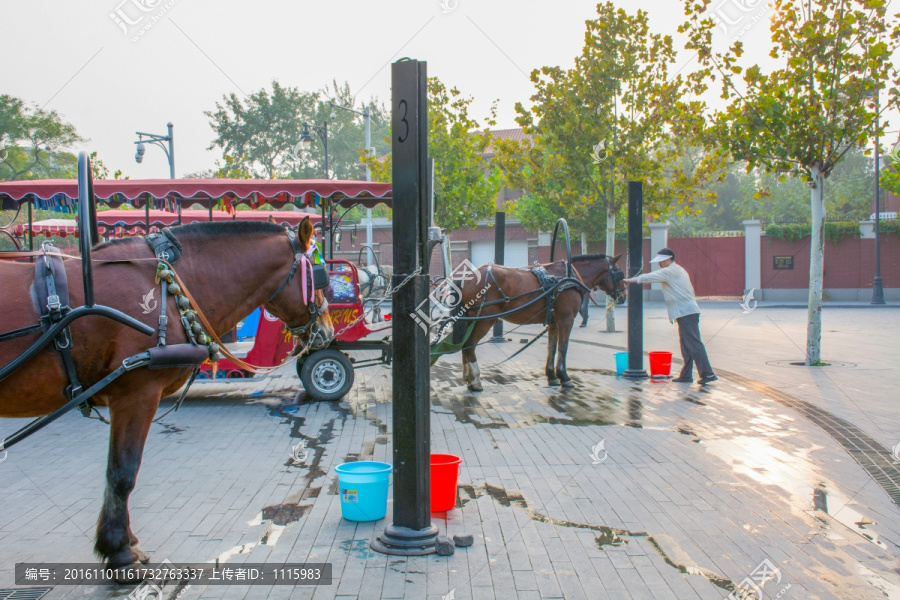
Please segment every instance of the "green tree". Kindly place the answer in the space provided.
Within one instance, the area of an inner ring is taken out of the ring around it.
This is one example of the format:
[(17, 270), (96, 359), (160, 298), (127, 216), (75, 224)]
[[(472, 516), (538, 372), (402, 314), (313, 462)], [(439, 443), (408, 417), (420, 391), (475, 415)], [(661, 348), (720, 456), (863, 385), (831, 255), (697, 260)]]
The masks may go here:
[[(216, 135), (209, 149), (220, 148), (232, 161), (225, 166), (263, 178), (325, 178), (324, 146), (315, 129), (328, 122), (329, 178), (346, 179), (362, 179), (359, 151), (365, 144), (364, 126), (360, 117), (339, 109), (332, 114), (331, 102), (362, 111), (364, 107), (355, 102), (348, 85), (340, 86), (334, 81), (331, 88), (316, 92), (302, 92), (297, 88), (285, 87), (273, 80), (271, 91), (263, 89), (251, 94), (243, 101), (233, 92), (216, 105), (216, 110), (205, 112)], [(385, 135), (388, 116), (382, 105), (373, 99), (369, 104), (373, 139), (381, 139)], [(313, 141), (308, 151), (301, 149), (300, 140), (307, 123)]]
[(64, 177), (77, 161), (75, 155), (64, 150), (85, 140), (78, 135), (74, 126), (64, 121), (57, 111), (46, 111), (35, 106), (30, 107), (21, 99), (4, 94), (0, 96), (0, 181)]
[[(713, 19), (704, 15), (711, 0), (685, 0), (686, 23), (679, 30), (689, 33), (688, 49), (697, 50), (701, 68), (695, 75), (698, 81), (719, 81), (722, 98), (729, 102), (728, 107), (711, 115), (712, 133), (709, 140), (736, 159), (746, 161), (747, 168), (800, 177), (809, 184), (812, 229), (806, 365), (821, 364), (821, 344), (825, 205), (824, 196), (825, 181), (843, 158), (857, 145), (864, 145), (874, 118), (862, 100), (889, 80), (895, 87), (900, 80), (890, 58), (900, 39), (900, 27), (897, 16), (889, 16), (884, 0), (775, 0), (771, 25), (772, 42), (771, 57), (780, 63), (766, 74), (758, 64), (745, 69), (739, 64), (744, 48), (739, 40), (723, 53), (711, 50)], [(888, 105), (897, 104), (897, 88), (893, 87)]]
[[(475, 228), (479, 221), (486, 219), (495, 212), (496, 198), (502, 184), (500, 169), (481, 158), (491, 144), (492, 138), (489, 131), (478, 131), (480, 125), (468, 114), (472, 98), (466, 97), (456, 88), (447, 88), (438, 78), (428, 78), (428, 150), (435, 163), (434, 173), (435, 223), (450, 231), (462, 228)], [(366, 159), (374, 181), (391, 182), (392, 165), (391, 156), (381, 158), (371, 157)], [(487, 125), (493, 125), (493, 117), (487, 120)]]
[[(558, 217), (565, 217), (573, 231), (586, 233), (592, 239), (606, 239), (606, 254), (614, 254), (616, 217), (627, 201), (627, 181), (643, 180), (645, 209), (655, 217), (666, 212), (672, 203), (679, 204), (679, 211), (689, 211), (701, 195), (699, 184), (715, 172), (706, 153), (692, 142), (704, 122), (692, 115), (698, 112), (698, 104), (683, 101), (688, 82), (670, 71), (676, 60), (671, 37), (650, 32), (648, 12), (638, 10), (632, 14), (608, 2), (597, 5), (597, 18), (586, 22), (585, 44), (572, 69), (544, 67), (530, 74), (536, 89), (530, 110), (517, 103), (518, 121), (530, 139), (524, 145), (511, 142), (499, 144), (498, 158), (511, 185), (525, 190), (526, 197), (513, 206), (514, 214), (532, 226), (548, 229)], [(613, 312), (607, 312), (607, 330), (614, 331)], [(606, 221), (605, 237), (599, 224)]]

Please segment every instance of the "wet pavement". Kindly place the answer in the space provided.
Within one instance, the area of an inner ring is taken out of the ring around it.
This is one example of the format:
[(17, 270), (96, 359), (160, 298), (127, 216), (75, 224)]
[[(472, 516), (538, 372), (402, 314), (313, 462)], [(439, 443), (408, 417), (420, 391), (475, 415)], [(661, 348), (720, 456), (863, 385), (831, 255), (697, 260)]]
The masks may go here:
[[(539, 341), (514, 360), (498, 365), (540, 328), (507, 329), (508, 344), (487, 344), (477, 349), (485, 391), (474, 395), (463, 387), (458, 356), (441, 359), (432, 370), (432, 450), (463, 457), (457, 508), (432, 515), (442, 534), (471, 533), (476, 542), (448, 557), (393, 557), (372, 552), (368, 543), (391, 519), (359, 524), (342, 519), (334, 466), (353, 460), (391, 460), (390, 371), (382, 366), (358, 370), (353, 391), (343, 402), (308, 403), (292, 370), (261, 380), (202, 383), (181, 409), (153, 426), (131, 505), (132, 525), (144, 548), (156, 561), (241, 563), (332, 562), (335, 583), (319, 587), (255, 586), (168, 586), (165, 598), (473, 598), (783, 598), (900, 599), (900, 471), (890, 449), (900, 443), (895, 367), (900, 355), (892, 335), (900, 324), (900, 310), (826, 309), (824, 355), (834, 366), (814, 369), (789, 365), (802, 358), (806, 311), (764, 308), (745, 315), (736, 305), (703, 306), (701, 329), (720, 380), (707, 388), (656, 380), (631, 381), (615, 377), (613, 353), (625, 345), (625, 333), (602, 333), (597, 312), (588, 328), (574, 330), (568, 366), (576, 389), (548, 388), (542, 375), (545, 345)], [(69, 414), (18, 447), (0, 465), (0, 588), (15, 587), (12, 566), (18, 562), (92, 562), (93, 530), (102, 495), (107, 433), (103, 424)], [(647, 306), (645, 350), (676, 350), (678, 337), (659, 306)], [(45, 598), (126, 598), (135, 586), (56, 586)], [(0, 427), (4, 435), (20, 424), (6, 419)], [(624, 329), (625, 310), (618, 310), (619, 326)]]

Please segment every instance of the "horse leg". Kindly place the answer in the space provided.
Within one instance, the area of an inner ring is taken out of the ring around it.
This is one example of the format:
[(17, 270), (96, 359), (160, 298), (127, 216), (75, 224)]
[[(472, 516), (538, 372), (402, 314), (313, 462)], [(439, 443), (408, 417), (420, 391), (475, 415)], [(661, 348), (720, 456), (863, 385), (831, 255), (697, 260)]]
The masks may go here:
[(549, 386), (556, 386), (560, 385), (560, 381), (557, 376), (557, 372), (554, 364), (555, 362), (559, 331), (556, 323), (552, 322), (548, 327), (548, 350), (546, 364), (546, 373)]
[(159, 395), (154, 401), (142, 393), (117, 397), (110, 405), (110, 441), (107, 471), (107, 481), (103, 504), (98, 521), (95, 553), (105, 559), (108, 567), (115, 568), (148, 561), (150, 557), (138, 546), (138, 539), (131, 530), (128, 508), (128, 499), (134, 487), (141, 462), (144, 445), (155, 413), (159, 403)]
[(475, 353), (475, 348), (478, 342), (493, 326), (497, 319), (492, 320), (478, 321), (472, 330), (470, 337), (466, 341), (462, 351), (463, 365), (463, 377), (467, 386), (470, 391), (483, 391), (483, 387), (480, 379), (480, 371)]
[(563, 388), (573, 388), (574, 385), (567, 373), (566, 362), (567, 350), (571, 332), (574, 325), (574, 315), (570, 318), (563, 318), (558, 325), (558, 357), (556, 365), (556, 372), (560, 379)]

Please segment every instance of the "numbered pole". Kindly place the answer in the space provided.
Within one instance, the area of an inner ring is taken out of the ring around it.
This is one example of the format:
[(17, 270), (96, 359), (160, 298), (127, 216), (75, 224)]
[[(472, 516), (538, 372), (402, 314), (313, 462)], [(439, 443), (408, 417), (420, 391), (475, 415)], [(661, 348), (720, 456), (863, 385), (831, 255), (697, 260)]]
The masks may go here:
[[(431, 521), (430, 502), (430, 350), (427, 318), (431, 315), (426, 245), (430, 214), (427, 150), (427, 79), (425, 62), (405, 59), (392, 64), (392, 173), (394, 260), (393, 332), (392, 405), (393, 424), (393, 522), (370, 544), (374, 550), (393, 555), (421, 555), (433, 553), (438, 530)], [(413, 276), (417, 269), (422, 269), (421, 274)]]
[[(648, 377), (643, 365), (643, 292), (642, 285), (634, 283), (629, 285), (628, 294), (628, 367), (624, 372), (624, 377), (635, 378), (644, 378)], [(628, 185), (628, 226), (629, 278), (637, 276), (641, 271), (643, 263), (642, 250), (643, 238), (642, 234), (643, 222), (642, 213), (643, 191), (642, 182), (630, 181)]]

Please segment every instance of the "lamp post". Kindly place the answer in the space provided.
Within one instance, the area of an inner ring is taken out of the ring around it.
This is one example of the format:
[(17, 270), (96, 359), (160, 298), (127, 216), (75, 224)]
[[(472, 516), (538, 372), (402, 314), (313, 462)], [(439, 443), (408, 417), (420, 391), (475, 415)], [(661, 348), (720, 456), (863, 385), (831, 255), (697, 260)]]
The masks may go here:
[[(333, 210), (329, 211), (327, 218), (325, 212), (327, 203), (323, 201), (322, 205), (323, 241), (325, 245), (324, 250), (325, 257), (328, 259), (333, 259), (333, 239), (334, 227)], [(322, 126), (317, 126), (313, 125), (312, 127), (323, 142), (325, 159), (324, 166), (326, 179), (330, 179), (328, 160), (328, 121), (324, 121)], [(304, 128), (300, 138), (300, 144), (303, 150), (309, 150), (311, 146), (313, 139), (310, 133), (310, 127), (308, 123), (304, 122)]]
[[(158, 146), (165, 152), (169, 165), (170, 179), (175, 179), (174, 154), (173, 123), (167, 123), (168, 135), (166, 136), (136, 131), (135, 133), (139, 136), (139, 140), (135, 141), (136, 149), (135, 159), (138, 164), (142, 163), (143, 157), (146, 150), (145, 141)], [(149, 200), (146, 201), (145, 208), (145, 230), (148, 235), (150, 226), (149, 207)], [(179, 199), (178, 206), (178, 223), (181, 224), (181, 202)], [(167, 146), (164, 142), (168, 142)]]
[[(174, 159), (173, 125), (170, 121), (167, 125), (169, 135), (165, 136), (140, 132), (135, 132), (139, 137), (138, 141), (133, 142), (137, 145), (135, 159), (137, 163), (141, 164), (145, 153), (145, 141), (159, 146), (165, 152), (169, 163), (170, 178), (175, 180)], [(163, 143), (168, 141), (168, 147)]]
[(880, 268), (880, 172), (881, 157), (879, 143), (879, 127), (880, 123), (879, 100), (880, 88), (876, 88), (874, 95), (874, 100), (875, 118), (874, 125), (875, 149), (874, 153), (875, 163), (874, 171), (875, 183), (874, 203), (875, 207), (874, 223), (875, 245), (875, 274), (873, 280), (873, 291), (871, 304), (875, 304), (880, 305), (885, 303), (883, 292), (883, 285)]
[[(325, 176), (326, 179), (330, 179), (328, 160), (328, 122), (324, 121), (322, 126), (313, 125), (311, 128), (318, 134), (324, 145), (324, 152), (325, 160), (324, 164)], [(301, 147), (305, 150), (309, 150), (311, 146), (313, 139), (310, 133), (310, 127), (308, 123), (304, 123), (304, 129), (300, 138)]]
[[(363, 116), (365, 123), (365, 134), (366, 154), (372, 153), (371, 142), (371, 118), (370, 107), (366, 106), (362, 112), (351, 108), (331, 103), (332, 110), (331, 117), (333, 120), (335, 116), (334, 108), (338, 108)], [(374, 253), (372, 247), (373, 239), (372, 208), (366, 208), (366, 229), (368, 250), (367, 251), (367, 264), (371, 265), (374, 264)], [(370, 165), (366, 164), (365, 171), (365, 181), (371, 181)]]

